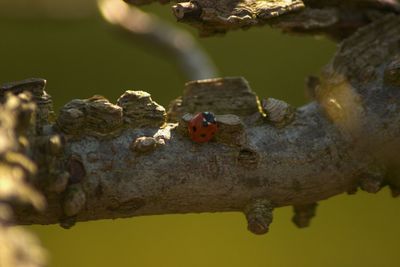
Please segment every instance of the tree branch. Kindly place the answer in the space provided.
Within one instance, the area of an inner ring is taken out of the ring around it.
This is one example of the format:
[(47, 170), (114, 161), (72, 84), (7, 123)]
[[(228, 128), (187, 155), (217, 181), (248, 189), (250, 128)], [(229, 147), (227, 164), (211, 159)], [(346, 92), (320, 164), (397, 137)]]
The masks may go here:
[[(263, 25), (267, 24), (281, 29), (286, 32), (313, 34), (325, 34), (337, 40), (341, 40), (351, 35), (359, 28), (368, 24), (387, 13), (400, 13), (400, 4), (395, 0), (292, 0), (269, 1), (247, 0), (236, 1), (228, 0), (224, 1), (204, 0), (192, 0), (187, 2), (180, 1), (172, 7), (177, 20), (183, 22), (187, 23), (199, 29), (200, 35), (205, 36), (224, 33), (230, 30), (241, 29), (246, 29), (255, 25)], [(124, 0), (126, 2), (136, 5), (149, 4), (158, 0)], [(159, 0), (159, 2), (164, 3), (171, 2), (167, 0)]]
[[(165, 109), (153, 101), (147, 93), (139, 91), (126, 91), (114, 105), (100, 95), (86, 100), (73, 100), (62, 108), (55, 124), (51, 121), (49, 101), (43, 101), (44, 91), (33, 91), (39, 106), (39, 130), (31, 137), (33, 150), (30, 155), (38, 165), (40, 177), (35, 184), (47, 198), (48, 208), (43, 214), (28, 207), (16, 207), (17, 221), (22, 224), (38, 223), (42, 224), (59, 223), (68, 228), (76, 221), (81, 221), (155, 214), (202, 212), (245, 211), (251, 231), (258, 234), (267, 232), (271, 221), (273, 208), (290, 205), (295, 207), (295, 224), (305, 227), (314, 214), (315, 202), (345, 192), (353, 192), (358, 186), (370, 192), (375, 192), (388, 183), (395, 193), (400, 189), (399, 177), (386, 176), (386, 168), (397, 163), (395, 155), (400, 144), (400, 16), (389, 15), (363, 28), (342, 43), (332, 62), (324, 69), (319, 80), (314, 80), (310, 89), (316, 97), (316, 101), (295, 110), (284, 102), (269, 98), (260, 102), (243, 78), (228, 78), (189, 82), (182, 97), (171, 104), (167, 122)], [(203, 144), (193, 143), (187, 135), (187, 123), (193, 113), (210, 110), (218, 115), (219, 132), (214, 141)], [(7, 89), (15, 92), (22, 91), (23, 82)], [(179, 124), (172, 122), (179, 119)]]

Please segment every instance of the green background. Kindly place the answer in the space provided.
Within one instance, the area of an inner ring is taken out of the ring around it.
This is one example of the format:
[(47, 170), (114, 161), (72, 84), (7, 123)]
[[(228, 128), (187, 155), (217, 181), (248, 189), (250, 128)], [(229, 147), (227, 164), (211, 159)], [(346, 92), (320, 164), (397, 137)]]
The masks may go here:
[[(399, 266), (400, 200), (391, 198), (388, 190), (384, 189), (376, 195), (360, 193), (354, 196), (341, 195), (320, 203), (317, 214), (309, 229), (297, 229), (291, 222), (292, 211), (290, 207), (277, 209), (270, 233), (263, 236), (255, 236), (247, 231), (244, 216), (239, 213), (227, 213), (154, 216), (80, 223), (68, 231), (56, 226), (34, 226), (28, 227), (38, 235), (49, 252), (50, 266), (58, 267), (103, 266), (266, 266), (275, 267), (284, 266)], [(48, 80), (47, 90), (53, 97), (57, 109), (72, 98), (86, 98), (99, 93), (114, 101), (127, 89), (142, 90), (150, 92), (155, 100), (164, 105), (181, 93), (185, 80), (173, 60), (143, 43), (122, 37), (111, 31), (98, 15), (86, 16), (80, 19), (59, 19), (44, 17), (4, 16), (4, 9), (0, 21), (0, 83), (30, 77), (42, 77)], [(225, 36), (198, 40), (218, 66), (221, 76), (245, 76), (260, 97), (273, 97), (283, 99), (294, 105), (298, 106), (310, 101), (305, 97), (304, 78), (310, 74), (317, 74), (334, 53), (336, 45), (327, 39), (283, 35), (278, 31), (265, 27), (229, 33)], [(155, 6), (145, 9), (156, 13), (174, 23), (168, 7)]]

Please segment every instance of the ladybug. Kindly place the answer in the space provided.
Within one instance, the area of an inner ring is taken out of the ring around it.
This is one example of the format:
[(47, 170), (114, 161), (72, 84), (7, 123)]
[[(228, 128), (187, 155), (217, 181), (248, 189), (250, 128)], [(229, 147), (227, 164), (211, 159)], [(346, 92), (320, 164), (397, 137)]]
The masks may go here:
[(195, 115), (190, 121), (188, 125), (188, 129), (190, 138), (195, 142), (200, 143), (207, 142), (211, 140), (217, 131), (218, 129), (215, 117), (213, 113), (209, 112), (203, 112)]

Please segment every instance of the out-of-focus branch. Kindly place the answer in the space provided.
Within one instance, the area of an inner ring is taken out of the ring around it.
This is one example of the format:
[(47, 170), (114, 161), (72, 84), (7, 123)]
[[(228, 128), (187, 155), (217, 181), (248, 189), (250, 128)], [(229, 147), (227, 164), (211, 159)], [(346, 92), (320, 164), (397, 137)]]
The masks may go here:
[(148, 14), (135, 7), (131, 7), (121, 1), (109, 0), (98, 0), (98, 6), (105, 20), (112, 25), (118, 30), (122, 30), (127, 33), (136, 40), (145, 41), (146, 46), (149, 44), (165, 52), (169, 57), (178, 62), (181, 72), (185, 75), (188, 80), (202, 79), (216, 77), (217, 73), (216, 68), (206, 53), (196, 42), (190, 34), (167, 23), (159, 20), (153, 15)]
[[(45, 203), (44, 199), (32, 186), (32, 180), (37, 171), (37, 165), (27, 157), (31, 149), (29, 137), (38, 134), (35, 127), (35, 119), (36, 105), (32, 102), (31, 94), (14, 91), (14, 95), (6, 92), (9, 85), (5, 85), (0, 93), (1, 97), (0, 114), (0, 267), (39, 267), (44, 266), (45, 260), (45, 254), (38, 241), (28, 232), (20, 228), (12, 227), (15, 222), (14, 213), (11, 207), (12, 203), (22, 203), (43, 211), (45, 207)], [(25, 84), (29, 86), (30, 82), (26, 80)]]

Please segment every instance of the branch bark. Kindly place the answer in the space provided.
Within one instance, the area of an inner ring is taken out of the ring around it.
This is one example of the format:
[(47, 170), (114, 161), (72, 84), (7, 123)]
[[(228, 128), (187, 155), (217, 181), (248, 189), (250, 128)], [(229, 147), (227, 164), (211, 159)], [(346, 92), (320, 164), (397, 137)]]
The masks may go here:
[[(318, 80), (313, 79), (311, 90), (316, 97), (315, 101), (296, 110), (286, 103), (273, 99), (259, 100), (243, 78), (226, 78), (189, 82), (182, 97), (172, 102), (167, 119), (165, 109), (153, 101), (147, 93), (139, 91), (126, 91), (114, 105), (100, 95), (86, 100), (74, 100), (63, 107), (55, 123), (51, 119), (49, 101), (43, 101), (44, 91), (33, 91), (39, 106), (38, 129), (30, 138), (33, 148), (29, 154), (39, 167), (39, 176), (35, 184), (46, 197), (48, 204), (46, 211), (42, 213), (25, 206), (16, 206), (16, 217), (19, 224), (38, 224), (60, 223), (68, 228), (78, 221), (172, 213), (236, 211), (246, 212), (250, 231), (260, 234), (268, 231), (273, 208), (292, 205), (296, 212), (295, 223), (301, 227), (309, 224), (309, 219), (314, 215), (316, 202), (344, 192), (353, 192), (358, 187), (374, 193), (387, 184), (397, 193), (400, 187), (399, 177), (387, 176), (387, 168), (398, 163), (395, 155), (400, 147), (400, 16), (388, 15), (361, 29), (343, 42), (333, 60), (324, 70)], [(193, 143), (187, 135), (187, 123), (193, 113), (211, 110), (218, 115), (219, 132), (214, 141), (203, 144)], [(23, 82), (3, 89), (19, 92), (26, 89)]]
[[(353, 34), (357, 29), (370, 23), (384, 14), (400, 12), (400, 5), (398, 1), (394, 0), (292, 0), (267, 1), (247, 0), (234, 1), (230, 0), (221, 1), (205, 0), (192, 0), (187, 2), (181, 1), (172, 1), (177, 3), (172, 8), (175, 15), (178, 21), (184, 22), (198, 28), (201, 36), (207, 36), (224, 33), (231, 30), (240, 29), (245, 29), (257, 25), (270, 25), (281, 29), (286, 32), (310, 34), (316, 35), (325, 34), (336, 40), (341, 40)], [(142, 5), (157, 2), (156, 0), (123, 0), (134, 5)], [(159, 2), (164, 3), (171, 2), (167, 0), (158, 0)]]

